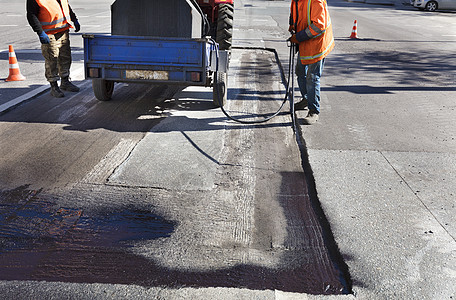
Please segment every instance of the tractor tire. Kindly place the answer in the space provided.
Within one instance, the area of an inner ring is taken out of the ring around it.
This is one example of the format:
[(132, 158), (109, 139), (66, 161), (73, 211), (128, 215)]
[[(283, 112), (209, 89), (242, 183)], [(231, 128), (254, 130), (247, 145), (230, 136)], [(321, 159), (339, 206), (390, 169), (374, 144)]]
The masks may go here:
[(223, 72), (218, 72), (216, 73), (217, 79), (216, 77), (217, 81), (218, 82), (214, 83), (213, 90), (213, 103), (215, 107), (220, 107), (225, 105), (227, 100), (227, 74)]
[(92, 82), (92, 87), (96, 98), (101, 101), (107, 101), (111, 99), (114, 89), (114, 83), (115, 82), (102, 79), (93, 79)]
[(234, 8), (233, 4), (220, 4), (218, 13), (217, 26), (216, 37), (216, 41), (219, 45), (219, 50), (231, 50), (232, 42), (233, 28)]

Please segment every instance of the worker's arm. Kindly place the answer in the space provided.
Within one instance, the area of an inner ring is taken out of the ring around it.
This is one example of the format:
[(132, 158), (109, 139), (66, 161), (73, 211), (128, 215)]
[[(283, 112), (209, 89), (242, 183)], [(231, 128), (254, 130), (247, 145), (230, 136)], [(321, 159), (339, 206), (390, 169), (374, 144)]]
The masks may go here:
[(70, 18), (71, 20), (74, 24), (75, 28), (75, 32), (78, 32), (80, 29), (80, 24), (77, 18), (70, 5), (69, 6)]
[(294, 1), (292, 0), (291, 3), (290, 12), (289, 21), (289, 25), (294, 25), (294, 17), (293, 19), (294, 11)]
[(77, 20), (78, 22), (78, 20), (70, 5), (69, 6), (70, 18), (73, 23), (75, 23)]
[(295, 12), (294, 12), (296, 5), (295, 1), (291, 1), (290, 15), (289, 18), (289, 27), (288, 31), (291, 33), (295, 31), (295, 23), (296, 23), (293, 16), (295, 15)]
[(43, 30), (40, 22), (37, 16), (38, 16), (39, 12), (39, 6), (36, 2), (35, 0), (27, 0), (26, 6), (27, 14), (27, 19), (34, 32), (36, 32), (39, 36), (43, 31)]
[(46, 44), (50, 43), (50, 40), (48, 36), (43, 30), (40, 22), (38, 18), (39, 10), (40, 9), (38, 5), (35, 0), (27, 0), (26, 8), (27, 10), (27, 19), (29, 23), (33, 30), (34, 31), (38, 34), (40, 41), (42, 44)]
[(308, 40), (316, 37), (323, 33), (326, 29), (328, 25), (326, 22), (327, 19), (325, 6), (326, 4), (325, 0), (313, 0), (313, 4), (311, 8), (310, 25), (296, 34), (296, 39), (300, 42)]

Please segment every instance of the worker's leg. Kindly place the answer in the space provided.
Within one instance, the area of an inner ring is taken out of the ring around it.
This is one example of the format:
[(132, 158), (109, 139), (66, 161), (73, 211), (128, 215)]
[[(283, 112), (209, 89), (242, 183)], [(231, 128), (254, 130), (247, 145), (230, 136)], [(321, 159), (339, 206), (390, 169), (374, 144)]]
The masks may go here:
[(306, 81), (306, 86), (308, 106), (310, 112), (318, 114), (320, 111), (320, 80), (323, 70), (325, 58), (321, 60), (307, 66)]
[(70, 44), (69, 31), (64, 31), (61, 35), (60, 39), (61, 43), (59, 54), (59, 74), (62, 80), (60, 88), (67, 91), (74, 92), (78, 92), (80, 89), (69, 81), (71, 63), (72, 63), (71, 49)]
[(298, 85), (303, 99), (307, 99), (307, 95), (306, 78), (307, 66), (302, 64), (299, 55), (298, 56), (295, 70), (297, 77)]
[(72, 61), (70, 43), (69, 35), (69, 31), (67, 31), (56, 34), (57, 39), (58, 38), (60, 45), (58, 60), (58, 62), (59, 74), (61, 78), (69, 77), (70, 73), (70, 69)]
[(51, 86), (51, 95), (58, 98), (64, 97), (64, 95), (59, 88), (57, 82), (60, 78), (59, 75), (58, 62), (60, 42), (56, 39), (55, 35), (49, 34), (50, 44), (42, 44), (41, 47), (43, 56), (45, 60), (45, 75), (46, 79), (50, 82)]
[(296, 103), (295, 106), (295, 110), (302, 110), (306, 108), (307, 106), (307, 95), (306, 78), (307, 66), (303, 65), (299, 56), (298, 54), (295, 71), (297, 75), (297, 79), (299, 88), (302, 96), (302, 100), (301, 101)]
[(50, 40), (50, 44), (42, 44), (41, 47), (43, 56), (45, 60), (45, 75), (46, 79), (50, 82), (56, 82), (60, 79), (59, 74), (58, 66), (59, 46), (59, 41), (56, 40), (55, 36), (51, 34), (52, 35), (48, 35)]

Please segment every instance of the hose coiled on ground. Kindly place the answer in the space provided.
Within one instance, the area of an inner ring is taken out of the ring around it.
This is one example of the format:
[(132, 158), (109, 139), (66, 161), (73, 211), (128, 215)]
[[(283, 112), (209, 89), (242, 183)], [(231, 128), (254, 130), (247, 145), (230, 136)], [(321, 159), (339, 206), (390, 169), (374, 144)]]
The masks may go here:
[[(256, 116), (264, 119), (248, 121), (235, 118), (228, 113), (224, 108), (218, 88), (213, 89), (219, 101), (217, 102), (222, 103), (220, 107), (225, 116), (231, 120), (239, 123), (246, 124), (259, 124), (264, 123), (269, 121), (275, 117), (280, 113), (288, 98), (290, 101), (290, 113), (292, 117), (292, 123), (294, 130), (296, 125), (295, 119), (294, 106), (294, 81), (295, 61), (296, 45), (290, 42), (289, 46), (290, 50), (289, 59), (289, 64), (288, 77), (285, 81), (286, 89), (286, 93), (281, 105), (277, 111), (271, 114), (265, 114)], [(219, 61), (218, 46), (216, 42), (211, 39), (211, 42), (215, 45), (216, 49), (216, 70), (214, 76), (214, 85), (217, 85), (217, 74), (219, 67), (218, 65)], [(242, 49), (261, 50), (274, 51), (277, 60), (278, 56), (275, 49), (261, 48), (254, 48), (232, 47), (235, 49)], [(281, 67), (282, 79), (284, 79), (283, 70)], [(280, 66), (281, 68), (280, 61), (278, 61)]]

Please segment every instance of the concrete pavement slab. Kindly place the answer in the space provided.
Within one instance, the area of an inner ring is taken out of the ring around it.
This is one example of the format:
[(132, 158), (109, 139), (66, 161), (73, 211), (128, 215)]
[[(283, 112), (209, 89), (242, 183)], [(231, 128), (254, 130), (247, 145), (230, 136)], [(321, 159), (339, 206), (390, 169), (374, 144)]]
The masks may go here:
[(437, 220), (453, 239), (456, 239), (456, 209), (456, 154), (448, 153), (436, 153), (390, 152), (382, 152), (385, 157), (397, 173), (409, 187), (416, 197), (431, 214), (435, 216)]
[[(212, 109), (212, 89), (196, 88), (189, 88), (179, 95), (179, 109), (167, 111), (168, 117), (157, 126), (139, 143), (125, 163), (119, 167), (109, 179), (109, 183), (133, 186), (143, 186), (177, 190), (181, 189), (188, 190), (211, 190), (214, 186), (213, 175), (219, 161), (219, 157), (224, 143), (224, 121), (219, 110)], [(195, 106), (207, 108), (202, 110), (192, 110)], [(196, 101), (192, 99), (202, 99)]]
[[(363, 299), (449, 299), (456, 293), (454, 270), (456, 263), (456, 244), (453, 237), (442, 226), (416, 194), (380, 151), (353, 151), (309, 149), (309, 158), (314, 172), (319, 199), (331, 225), (341, 252), (350, 269), (354, 286), (354, 294)], [(401, 153), (387, 153), (386, 156), (401, 157)], [(409, 159), (415, 156), (409, 153)]]

